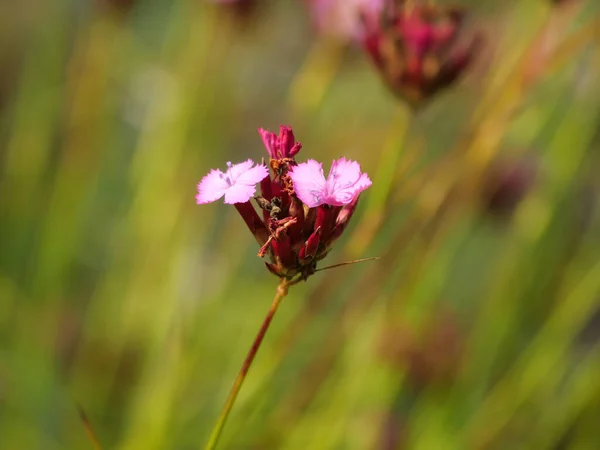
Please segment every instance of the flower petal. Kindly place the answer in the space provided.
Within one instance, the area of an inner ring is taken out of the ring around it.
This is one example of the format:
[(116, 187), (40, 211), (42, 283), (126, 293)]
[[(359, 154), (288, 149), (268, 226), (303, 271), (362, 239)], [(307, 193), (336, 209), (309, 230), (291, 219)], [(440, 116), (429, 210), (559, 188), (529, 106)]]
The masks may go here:
[(355, 184), (355, 189), (357, 192), (357, 194), (365, 190), (372, 185), (372, 182), (369, 177), (367, 173), (362, 173), (359, 179)]
[(212, 202), (224, 196), (225, 196), (225, 203), (242, 203), (246, 202), (253, 196), (256, 191), (255, 185), (268, 176), (268, 169), (262, 163), (253, 167), (255, 163), (250, 158), (249, 160), (236, 164), (227, 163), (229, 169), (224, 173), (219, 170), (212, 170), (209, 174), (204, 177), (198, 185), (198, 192), (196, 199), (198, 204), (202, 204)]
[(384, 6), (384, 0), (312, 0), (309, 4), (314, 22), (321, 32), (335, 36), (344, 40), (356, 40), (361, 38), (365, 31), (365, 27), (373, 22), (377, 23), (380, 12)]
[(347, 160), (343, 157), (338, 160), (333, 162), (327, 181), (327, 195), (324, 202), (333, 206), (340, 206), (348, 204), (352, 202), (358, 194), (370, 186), (371, 182), (367, 174), (362, 174), (358, 162)]
[(240, 184), (250, 186), (254, 186), (268, 176), (269, 172), (266, 166), (262, 164), (258, 164), (254, 167), (250, 168), (236, 178), (234, 183), (236, 185)]
[(251, 159), (245, 161), (237, 164), (231, 164), (231, 162), (227, 163), (228, 167), (227, 174), (230, 177), (232, 184), (235, 184), (239, 177), (246, 172), (251, 169), (254, 163)]
[(216, 201), (224, 195), (229, 186), (225, 179), (225, 174), (217, 169), (213, 169), (205, 176), (202, 179), (197, 186), (198, 193), (196, 197), (197, 204), (204, 204)]
[(338, 160), (333, 160), (327, 180), (328, 193), (332, 193), (342, 188), (353, 185), (359, 178), (361, 174), (360, 169), (360, 165), (356, 162), (347, 160), (343, 157)]
[(325, 195), (326, 183), (323, 172), (322, 164), (310, 158), (307, 162), (299, 164), (293, 167), (288, 173), (292, 180), (295, 193), (298, 198), (309, 207), (316, 207), (323, 203), (323, 198)]
[(225, 196), (224, 203), (228, 204), (243, 203), (247, 202), (251, 198), (253, 197), (256, 191), (256, 187), (253, 185), (246, 185), (237, 183), (225, 190)]

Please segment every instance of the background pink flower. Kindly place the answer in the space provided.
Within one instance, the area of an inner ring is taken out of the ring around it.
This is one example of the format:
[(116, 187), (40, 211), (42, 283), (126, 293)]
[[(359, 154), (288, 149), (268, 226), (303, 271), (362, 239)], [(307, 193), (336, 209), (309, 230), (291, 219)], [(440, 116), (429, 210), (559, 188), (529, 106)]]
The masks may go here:
[(336, 206), (350, 204), (355, 197), (372, 184), (367, 174), (361, 172), (359, 164), (355, 161), (347, 160), (343, 157), (333, 161), (327, 180), (325, 179), (321, 163), (311, 159), (306, 162), (293, 167), (289, 173), (297, 197), (310, 208), (325, 204)]
[(356, 40), (361, 38), (365, 31), (365, 22), (370, 23), (377, 20), (378, 15), (383, 7), (384, 0), (309, 0), (309, 6), (311, 10), (311, 14), (316, 25), (322, 33), (333, 35), (346, 40)]
[(255, 185), (269, 175), (267, 167), (261, 164), (254, 166), (255, 163), (250, 159), (246, 161), (238, 164), (231, 165), (231, 161), (227, 163), (228, 168), (226, 172), (216, 169), (211, 170), (200, 182), (197, 187), (198, 191), (196, 198), (198, 204), (204, 204), (213, 202), (225, 196), (224, 203), (230, 204), (246, 202), (253, 197), (256, 191)]

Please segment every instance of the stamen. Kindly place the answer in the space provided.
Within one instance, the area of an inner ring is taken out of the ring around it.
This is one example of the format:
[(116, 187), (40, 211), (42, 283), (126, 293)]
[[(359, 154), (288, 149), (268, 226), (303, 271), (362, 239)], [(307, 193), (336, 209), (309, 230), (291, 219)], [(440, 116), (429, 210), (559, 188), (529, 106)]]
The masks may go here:
[(220, 173), (219, 176), (222, 179), (231, 187), (233, 184), (232, 180), (231, 179), (228, 175), (227, 173)]
[(230, 172), (233, 166), (230, 160), (226, 164), (228, 168), (226, 173), (222, 174), (221, 177), (229, 186), (232, 186), (234, 184), (233, 181), (232, 177), (230, 176)]

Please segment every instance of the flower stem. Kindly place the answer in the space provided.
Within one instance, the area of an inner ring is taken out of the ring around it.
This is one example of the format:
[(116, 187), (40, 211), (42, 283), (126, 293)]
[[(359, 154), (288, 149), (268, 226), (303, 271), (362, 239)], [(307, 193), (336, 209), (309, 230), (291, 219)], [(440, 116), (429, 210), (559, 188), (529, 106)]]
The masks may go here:
[(253, 343), (233, 384), (227, 399), (224, 405), (217, 422), (212, 431), (208, 442), (205, 447), (205, 450), (211, 450), (215, 449), (224, 426), (247, 374), (260, 347), (264, 337), (277, 310), (282, 300), (287, 294), (289, 286), (295, 283), (291, 283), (282, 278), (277, 287), (275, 296), (269, 310)]
[(76, 404), (79, 414), (80, 418), (82, 422), (86, 432), (88, 435), (93, 445), (95, 450), (102, 450), (102, 447), (98, 438), (86, 414), (81, 406), (78, 404)]

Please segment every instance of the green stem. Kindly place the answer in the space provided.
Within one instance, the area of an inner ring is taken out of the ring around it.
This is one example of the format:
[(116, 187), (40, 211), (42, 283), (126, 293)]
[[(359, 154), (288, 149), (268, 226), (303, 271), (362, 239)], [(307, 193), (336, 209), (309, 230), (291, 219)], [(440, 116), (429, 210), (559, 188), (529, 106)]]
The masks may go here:
[(224, 426), (247, 374), (260, 347), (264, 337), (277, 310), (282, 300), (287, 294), (289, 286), (296, 283), (289, 282), (282, 278), (277, 288), (275, 296), (268, 312), (252, 345), (234, 382), (217, 422), (212, 431), (208, 442), (205, 447), (205, 450), (211, 450), (215, 449)]

